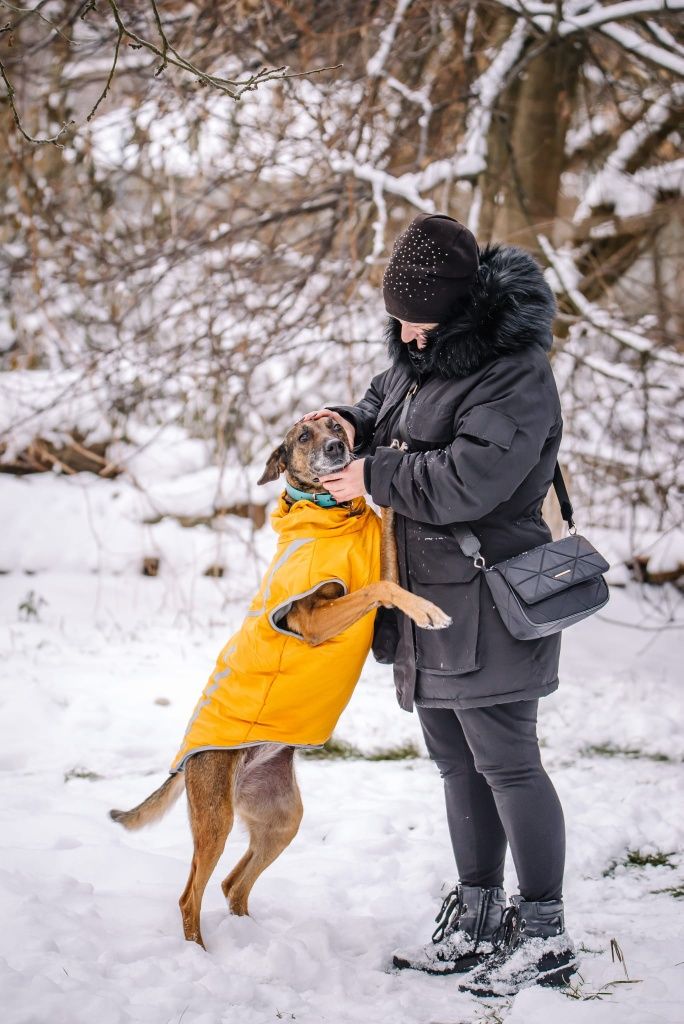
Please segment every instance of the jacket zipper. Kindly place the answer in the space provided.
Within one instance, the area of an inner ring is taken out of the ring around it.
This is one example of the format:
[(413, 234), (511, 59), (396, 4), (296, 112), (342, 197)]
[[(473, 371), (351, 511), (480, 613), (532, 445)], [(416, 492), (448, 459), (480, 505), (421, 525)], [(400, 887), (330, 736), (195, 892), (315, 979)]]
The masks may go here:
[[(411, 401), (419, 388), (419, 381), (414, 381), (409, 388), (405, 396), (397, 429), (397, 436), (391, 441), (391, 447), (405, 452), (409, 451), (407, 424), (407, 419)], [(416, 625), (410, 618), (408, 624), (410, 630), (414, 665), (414, 672), (417, 672), (417, 650)], [(406, 531), (403, 530), (404, 564), (407, 565), (408, 557)]]
[(407, 419), (411, 401), (415, 395), (419, 387), (419, 382), (415, 381), (410, 387), (405, 396), (397, 429), (397, 438), (393, 439), (392, 446), (404, 451), (408, 451), (408, 442)]

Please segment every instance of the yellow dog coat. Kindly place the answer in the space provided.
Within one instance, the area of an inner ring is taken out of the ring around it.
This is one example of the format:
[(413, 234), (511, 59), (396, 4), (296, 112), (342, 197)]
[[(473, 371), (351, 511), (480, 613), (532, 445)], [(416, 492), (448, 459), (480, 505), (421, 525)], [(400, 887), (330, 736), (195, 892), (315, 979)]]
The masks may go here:
[(380, 579), (380, 520), (361, 497), (353, 501), (351, 509), (339, 507), (323, 508), (302, 499), (289, 507), (282, 496), (270, 519), (278, 537), (277, 551), (239, 631), (226, 644), (191, 718), (181, 748), (172, 765), (171, 772), (181, 771), (187, 758), (202, 750), (244, 747), (266, 741), (297, 745), (321, 745), (329, 738), (356, 685), (371, 644), (375, 614), (367, 614), (343, 632), (313, 648), (287, 629), (284, 619), (293, 602), (331, 581), (340, 583), (347, 594)]

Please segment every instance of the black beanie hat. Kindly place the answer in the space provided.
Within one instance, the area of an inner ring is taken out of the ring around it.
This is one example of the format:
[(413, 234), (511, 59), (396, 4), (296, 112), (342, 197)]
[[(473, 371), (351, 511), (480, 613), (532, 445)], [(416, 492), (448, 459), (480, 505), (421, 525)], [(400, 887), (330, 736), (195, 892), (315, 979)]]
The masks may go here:
[(383, 277), (383, 295), (387, 312), (393, 317), (413, 323), (441, 323), (454, 313), (463, 297), (467, 295), (474, 281), (479, 264), (477, 243), (472, 233), (463, 225), (448, 215), (419, 214), (397, 239)]

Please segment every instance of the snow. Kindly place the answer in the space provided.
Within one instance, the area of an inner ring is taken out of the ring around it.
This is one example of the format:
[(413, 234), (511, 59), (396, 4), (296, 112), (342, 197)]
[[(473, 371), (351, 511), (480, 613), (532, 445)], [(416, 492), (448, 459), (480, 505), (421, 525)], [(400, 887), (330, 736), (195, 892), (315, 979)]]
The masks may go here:
[(207, 500), (207, 488), (184, 492), (182, 488), (195, 487), (195, 477), (216, 476), (215, 470), (180, 478), (175, 490), (162, 484), (146, 493), (124, 478), (106, 481), (85, 473), (63, 478), (51, 473), (21, 477), (0, 475), (0, 505), (16, 509), (0, 535), (0, 572), (36, 573), (52, 569), (90, 573), (140, 573), (145, 558), (158, 558), (160, 575), (188, 572), (198, 575), (216, 565), (225, 566), (245, 563), (252, 540), (252, 521), (232, 515), (220, 520), (220, 526), (197, 525), (185, 528), (171, 516), (195, 516), (213, 512), (213, 503)]
[(46, 371), (42, 370), (0, 372), (0, 435), (7, 446), (8, 454), (12, 456), (27, 448), (36, 437), (59, 441), (67, 441), (69, 432), (64, 429), (65, 422), (92, 443), (108, 440), (111, 435), (111, 426), (103, 408), (102, 393), (94, 386), (86, 373), (73, 370)]
[(575, 127), (570, 128), (566, 134), (565, 153), (570, 157), (592, 142), (596, 138), (610, 132), (614, 129), (616, 121), (616, 115), (614, 111), (607, 112), (601, 111), (583, 121)]
[[(0, 976), (4, 1024), (68, 1024), (179, 1021), (189, 1024), (291, 1020), (354, 1024), (477, 1022), (497, 1019), (528, 1024), (674, 1024), (682, 1010), (677, 964), (684, 960), (680, 905), (669, 891), (684, 884), (682, 819), (678, 809), (684, 752), (680, 691), (682, 625), (663, 631), (646, 587), (615, 588), (608, 608), (565, 634), (560, 690), (541, 704), (540, 732), (545, 762), (564, 803), (568, 823), (567, 920), (584, 958), (575, 997), (537, 989), (487, 1005), (456, 991), (456, 980), (387, 971), (392, 948), (428, 938), (444, 887), (455, 880), (438, 775), (426, 757), (416, 718), (395, 705), (390, 670), (370, 660), (335, 735), (366, 753), (413, 743), (421, 757), (391, 761), (297, 759), (306, 813), (298, 838), (255, 885), (251, 919), (229, 917), (218, 884), (244, 850), (245, 834), (237, 827), (207, 890), (202, 920), (208, 953), (182, 939), (177, 904), (192, 854), (183, 801), (156, 827), (128, 834), (107, 819), (110, 806), (131, 807), (162, 781), (217, 652), (239, 622), (274, 542), (270, 527), (256, 533), (252, 550), (239, 530), (220, 537), (229, 571), (222, 580), (205, 579), (182, 529), (168, 543), (170, 570), (153, 579), (139, 575), (134, 502), (122, 482), (42, 476), (3, 480), (2, 507), (13, 509), (3, 539), (0, 582), (3, 741), (0, 756), (2, 863), (0, 871), (0, 912), (7, 925), (0, 936)], [(85, 519), (74, 510), (87, 492), (102, 551), (96, 565)], [(629, 851), (668, 855), (668, 866), (626, 864)], [(614, 937), (624, 953), (631, 984), (608, 950)], [(516, 891), (513, 869), (507, 864), (507, 890)]]

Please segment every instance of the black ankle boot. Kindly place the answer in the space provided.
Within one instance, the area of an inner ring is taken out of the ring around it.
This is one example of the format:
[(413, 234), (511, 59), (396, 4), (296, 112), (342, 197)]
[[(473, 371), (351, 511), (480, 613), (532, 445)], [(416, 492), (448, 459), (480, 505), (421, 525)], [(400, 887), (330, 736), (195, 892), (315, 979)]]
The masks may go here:
[(484, 961), (493, 951), (492, 937), (500, 926), (506, 903), (505, 891), (500, 888), (485, 888), (457, 885), (446, 897), (436, 918), (437, 927), (430, 943), (424, 946), (396, 950), (393, 955), (393, 966), (402, 969), (409, 968), (436, 974), (464, 973)]
[(573, 944), (565, 932), (562, 900), (527, 902), (515, 895), (505, 911), (499, 928), (493, 937), (494, 952), (485, 962), (475, 968), (459, 985), (459, 989), (480, 996), (509, 996), (535, 984), (558, 987), (566, 985), (578, 967)]

